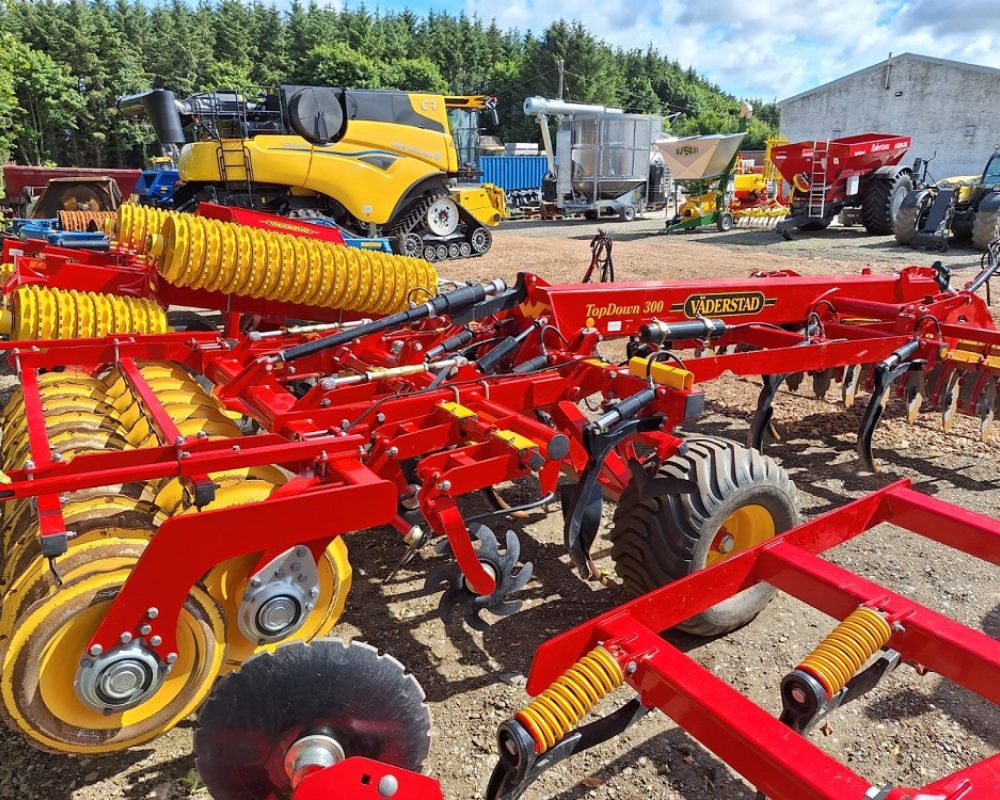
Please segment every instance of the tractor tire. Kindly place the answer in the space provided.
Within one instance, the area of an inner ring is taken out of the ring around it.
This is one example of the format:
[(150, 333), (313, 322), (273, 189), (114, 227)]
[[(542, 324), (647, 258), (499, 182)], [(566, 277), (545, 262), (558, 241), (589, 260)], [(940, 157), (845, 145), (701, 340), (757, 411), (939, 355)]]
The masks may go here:
[(806, 231), (821, 231), (827, 229), (833, 221), (833, 217), (829, 217), (822, 219), (814, 219), (799, 226), (800, 229)]
[(893, 224), (893, 233), (897, 242), (902, 245), (910, 245), (923, 217), (925, 209), (932, 203), (935, 192), (928, 189), (912, 190), (905, 196), (896, 212)]
[(987, 193), (983, 196), (973, 217), (972, 234), (972, 244), (976, 250), (985, 251), (990, 243), (1000, 237), (1000, 192), (995, 191)]
[(866, 181), (862, 196), (861, 210), (862, 222), (868, 233), (883, 236), (893, 234), (895, 217), (905, 199), (913, 190), (912, 175), (909, 170), (901, 170), (894, 176), (875, 176)]
[[(787, 473), (767, 456), (734, 442), (718, 437), (692, 436), (686, 438), (687, 450), (661, 463), (657, 475), (694, 480), (700, 491), (688, 495), (658, 494), (642, 497), (633, 483), (622, 494), (614, 519), (611, 554), (626, 590), (637, 597), (741, 552), (800, 523), (799, 497)], [(776, 590), (760, 583), (677, 625), (680, 631), (706, 637), (724, 634), (750, 622), (770, 601)]]

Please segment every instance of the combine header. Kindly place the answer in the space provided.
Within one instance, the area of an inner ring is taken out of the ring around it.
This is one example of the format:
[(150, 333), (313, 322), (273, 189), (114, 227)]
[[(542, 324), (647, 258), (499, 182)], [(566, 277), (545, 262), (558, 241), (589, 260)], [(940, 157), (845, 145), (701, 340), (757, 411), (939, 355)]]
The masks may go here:
[(909, 137), (874, 133), (866, 133), (830, 140), (805, 141), (774, 147), (771, 154), (774, 165), (791, 187), (790, 215), (775, 228), (784, 238), (789, 239), (791, 230), (797, 228), (809, 231), (824, 230), (839, 215), (844, 225), (862, 224), (873, 235), (893, 234), (895, 214), (913, 186), (912, 169), (899, 163), (912, 143)]

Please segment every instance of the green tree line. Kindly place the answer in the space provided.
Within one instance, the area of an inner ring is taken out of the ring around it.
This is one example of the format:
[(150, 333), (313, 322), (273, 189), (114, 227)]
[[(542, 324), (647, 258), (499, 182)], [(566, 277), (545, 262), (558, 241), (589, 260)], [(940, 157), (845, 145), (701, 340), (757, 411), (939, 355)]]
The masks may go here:
[[(676, 135), (737, 130), (738, 99), (653, 48), (628, 50), (611, 47), (575, 22), (557, 21), (540, 34), (504, 29), (471, 16), (432, 12), (422, 18), (411, 11), (375, 14), (363, 6), (341, 10), (295, 0), (283, 12), (270, 5), (232, 0), (148, 3), (141, 0), (7, 0), (0, 9), (0, 160), (24, 163), (99, 166), (138, 166), (157, 152), (150, 127), (117, 113), (116, 97), (156, 86), (179, 93), (290, 82), (358, 88), (392, 88), (463, 94), (491, 93), (499, 97), (499, 124), (493, 132), (505, 141), (538, 141), (538, 128), (520, 109), (526, 95), (555, 96), (558, 87), (557, 58), (565, 61), (565, 98), (620, 107), (629, 111), (663, 114)], [(747, 147), (761, 146), (777, 125), (776, 106), (755, 102), (757, 112), (748, 129)]]

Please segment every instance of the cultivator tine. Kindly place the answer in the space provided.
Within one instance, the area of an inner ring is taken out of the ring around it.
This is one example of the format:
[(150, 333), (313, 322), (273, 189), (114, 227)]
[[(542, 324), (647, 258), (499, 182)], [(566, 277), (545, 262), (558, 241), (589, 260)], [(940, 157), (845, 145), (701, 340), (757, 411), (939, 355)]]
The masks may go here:
[(959, 385), (963, 374), (957, 369), (953, 368), (943, 375), (943, 389), (941, 393), (941, 425), (944, 432), (950, 432), (957, 415), (960, 393)]
[(814, 396), (821, 400), (825, 398), (835, 374), (835, 370), (831, 369), (812, 372), (812, 385)]
[(796, 372), (788, 375), (785, 380), (786, 385), (791, 392), (796, 392), (804, 379), (805, 373), (801, 372)]
[(775, 441), (780, 441), (781, 437), (772, 424), (773, 412), (773, 399), (785, 378), (785, 375), (768, 375), (763, 377), (763, 387), (758, 398), (757, 408), (748, 433), (748, 446), (761, 452), (763, 451), (765, 432), (768, 432)]
[(977, 410), (980, 420), (980, 428), (981, 440), (986, 443), (991, 443), (994, 424), (1000, 408), (1000, 391), (998, 391), (998, 383), (1000, 383), (1000, 377), (994, 375), (987, 378), (987, 386), (980, 396), (977, 406)]
[(854, 405), (861, 380), (863, 365), (857, 364), (852, 364), (845, 367), (841, 386), (842, 400), (845, 408), (850, 408)]
[(908, 376), (904, 394), (906, 405), (906, 418), (908, 423), (914, 423), (918, 417), (927, 392), (927, 378), (923, 371), (913, 371)]
[(917, 351), (920, 344), (918, 340), (913, 340), (895, 351), (892, 355), (875, 366), (873, 380), (872, 395), (863, 415), (858, 433), (857, 452), (865, 466), (873, 473), (878, 474), (879, 470), (874, 460), (873, 449), (873, 438), (875, 430), (883, 415), (888, 402), (890, 393), (897, 380), (911, 371), (923, 370), (924, 361), (908, 361)]

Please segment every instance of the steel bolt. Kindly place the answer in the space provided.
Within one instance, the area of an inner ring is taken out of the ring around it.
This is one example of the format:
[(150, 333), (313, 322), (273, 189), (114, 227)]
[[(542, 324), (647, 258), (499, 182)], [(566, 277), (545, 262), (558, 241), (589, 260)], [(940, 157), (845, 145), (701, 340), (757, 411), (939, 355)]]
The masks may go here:
[(24, 463), (24, 469), (28, 471), (34, 470), (36, 465), (31, 459), (27, 459)]
[(637, 663), (634, 661), (629, 661), (626, 666), (625, 670), (626, 674), (630, 675), (634, 674), (637, 670)]
[(394, 457), (398, 455), (399, 451), (397, 446), (392, 446), (387, 449), (386, 455), (390, 457)]
[(376, 415), (376, 419), (380, 424), (385, 422), (386, 421), (386, 417), (384, 413), (380, 412), (379, 411)]
[(727, 532), (721, 539), (718, 546), (718, 550), (720, 553), (727, 554), (733, 551), (735, 544), (735, 538)]
[(898, 620), (892, 624), (892, 632), (896, 634), (900, 634), (905, 632), (905, 627)]
[(451, 482), (449, 480), (445, 480), (440, 482), (436, 486), (437, 490), (442, 492), (446, 492), (450, 490), (452, 486)]
[(122, 632), (119, 638), (122, 644), (127, 644), (131, 642), (133, 638), (132, 634), (126, 631), (127, 632)]
[(62, 462), (63, 458), (61, 454), (57, 452), (52, 452), (51, 459), (54, 463), (58, 463)]
[(172, 665), (176, 662), (178, 657), (177, 653), (167, 653), (165, 660), (168, 665)]
[(326, 408), (330, 406), (332, 402), (327, 398), (325, 398), (319, 402), (321, 403), (319, 404), (321, 408)]
[(307, 581), (309, 576), (302, 574), (301, 573), (298, 577), (298, 581), (303, 583)]
[(262, 584), (261, 578), (257, 577), (251, 578), (251, 586), (255, 588), (259, 588)]
[(179, 436), (175, 438), (174, 443), (177, 447), (183, 445), (184, 441), (184, 437), (183, 436)]
[(293, 562), (290, 567), (292, 572), (298, 572), (301, 568), (301, 564), (298, 562)]
[(162, 637), (157, 635), (153, 635), (150, 640), (150, 645), (153, 647), (159, 647), (162, 643)]
[(146, 636), (150, 634), (153, 628), (148, 624), (143, 624), (139, 629), (140, 635)]
[(382, 777), (378, 784), (378, 792), (381, 797), (390, 798), (396, 795), (399, 787), (398, 779), (394, 776), (390, 774)]
[(320, 593), (320, 589), (314, 587), (314, 588), (310, 589), (309, 593), (310, 597), (314, 598), (318, 597)]
[(296, 557), (300, 558), (304, 558), (307, 552), (305, 548), (301, 547), (297, 547), (294, 553)]
[(307, 611), (313, 611), (315, 608), (315, 604), (311, 603), (307, 603), (306, 606)]
[(103, 651), (103, 647), (98, 644), (93, 644), (89, 649), (89, 655), (96, 657), (101, 655)]

